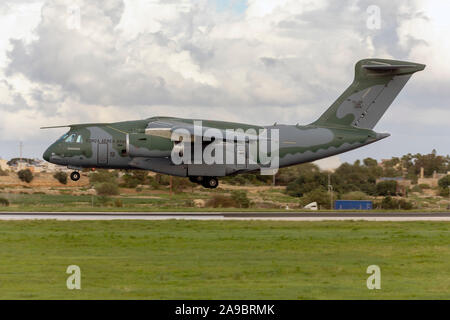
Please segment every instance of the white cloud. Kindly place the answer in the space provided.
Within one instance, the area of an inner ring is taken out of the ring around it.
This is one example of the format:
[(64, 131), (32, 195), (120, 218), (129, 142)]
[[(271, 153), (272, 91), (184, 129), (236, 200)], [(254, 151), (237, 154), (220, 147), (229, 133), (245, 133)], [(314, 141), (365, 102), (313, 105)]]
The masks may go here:
[[(445, 14), (450, 5), (441, 1), (333, 0), (285, 0), (279, 1), (249, 0), (246, 12), (240, 15), (231, 10), (218, 10), (207, 0), (180, 1), (134, 0), (110, 0), (99, 3), (87, 0), (47, 0), (44, 5), (38, 1), (8, 2), (0, 6), (0, 91), (0, 134), (8, 141), (20, 136), (44, 143), (48, 135), (37, 135), (35, 127), (60, 123), (113, 121), (161, 115), (218, 119), (263, 124), (278, 122), (303, 123), (312, 121), (323, 112), (352, 81), (354, 64), (357, 60), (371, 56), (409, 60), (427, 63), (426, 71), (415, 76), (387, 114), (387, 120), (379, 127), (391, 132), (411, 125), (448, 127), (448, 109), (442, 97), (449, 96), (450, 68), (447, 63), (450, 52), (447, 37), (450, 27)], [(366, 26), (368, 5), (377, 5), (381, 8), (382, 26), (381, 30), (369, 30)], [(68, 6), (78, 5), (80, 10), (80, 28), (68, 28)], [(16, 15), (20, 12), (33, 12), (29, 18), (23, 19)], [(20, 120), (28, 128), (21, 131)]]

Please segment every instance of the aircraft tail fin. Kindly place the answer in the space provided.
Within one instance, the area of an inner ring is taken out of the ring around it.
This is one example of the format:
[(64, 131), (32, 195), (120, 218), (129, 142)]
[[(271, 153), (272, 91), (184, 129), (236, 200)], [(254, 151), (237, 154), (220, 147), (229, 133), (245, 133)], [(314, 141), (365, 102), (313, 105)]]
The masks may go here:
[(414, 73), (425, 69), (425, 65), (415, 63), (400, 61), (380, 59), (366, 59), (358, 62), (355, 67), (355, 77), (353, 82), (349, 87), (313, 125), (330, 126), (351, 126), (368, 129), (373, 129), (397, 96)]

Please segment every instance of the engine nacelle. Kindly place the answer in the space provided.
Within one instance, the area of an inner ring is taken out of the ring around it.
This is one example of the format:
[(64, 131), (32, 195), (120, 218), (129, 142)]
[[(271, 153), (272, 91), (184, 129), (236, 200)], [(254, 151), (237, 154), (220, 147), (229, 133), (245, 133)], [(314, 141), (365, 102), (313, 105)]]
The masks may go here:
[(156, 136), (152, 136), (144, 134), (128, 134), (126, 142), (126, 150), (128, 155), (132, 157), (152, 157), (156, 158), (165, 157), (170, 157), (174, 144), (170, 139), (165, 138)]

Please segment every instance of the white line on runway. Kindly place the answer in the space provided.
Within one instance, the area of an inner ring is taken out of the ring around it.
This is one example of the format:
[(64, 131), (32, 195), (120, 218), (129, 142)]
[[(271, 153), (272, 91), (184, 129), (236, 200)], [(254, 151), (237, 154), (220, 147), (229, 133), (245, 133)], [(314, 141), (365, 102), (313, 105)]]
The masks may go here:
[(173, 214), (152, 216), (150, 215), (135, 215), (131, 214), (111, 215), (92, 215), (88, 214), (66, 215), (50, 214), (52, 215), (38, 214), (23, 214), (19, 215), (9, 214), (0, 214), (0, 220), (50, 220), (71, 221), (94, 220), (168, 220), (172, 219), (179, 220), (236, 220), (287, 221), (450, 221), (450, 217), (422, 217), (413, 217), (405, 215), (405, 217), (369, 217), (365, 216), (339, 217), (256, 217), (227, 217), (220, 215), (206, 215), (208, 214), (191, 216)]

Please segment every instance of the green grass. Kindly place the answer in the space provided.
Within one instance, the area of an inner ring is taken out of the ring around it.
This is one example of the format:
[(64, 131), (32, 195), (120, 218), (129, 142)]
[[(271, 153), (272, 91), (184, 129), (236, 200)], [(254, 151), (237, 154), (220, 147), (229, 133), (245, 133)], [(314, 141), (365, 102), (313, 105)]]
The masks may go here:
[[(205, 193), (196, 193), (185, 192), (169, 194), (165, 193), (143, 193), (138, 195), (126, 194), (120, 196), (110, 197), (106, 204), (100, 200), (98, 196), (84, 195), (56, 194), (57, 195), (45, 194), (16, 194), (0, 193), (0, 197), (8, 199), (11, 205), (9, 206), (0, 206), (0, 212), (11, 211), (19, 211), (32, 212), (45, 211), (56, 212), (60, 211), (65, 212), (87, 212), (92, 211), (99, 212), (120, 211), (145, 212), (174, 211), (184, 212), (187, 211), (220, 211), (218, 212), (227, 211), (231, 212), (235, 211), (258, 212), (278, 212), (283, 209), (276, 208), (272, 209), (268, 208), (250, 208), (246, 209), (234, 208), (199, 208), (193, 207), (188, 203), (194, 199), (201, 199), (206, 200), (211, 196), (211, 192)], [(259, 193), (266, 200), (273, 200), (277, 197), (286, 202), (293, 202), (298, 201), (298, 198), (290, 197), (272, 193)], [(404, 212), (425, 211), (448, 211), (443, 205), (440, 210), (431, 210), (426, 208), (410, 210)], [(116, 199), (120, 199), (122, 203), (122, 207), (116, 207), (114, 203)], [(286, 212), (303, 212), (308, 210), (298, 209), (297, 208)], [(372, 212), (392, 212), (392, 210), (373, 210)], [(394, 211), (401, 212), (399, 209)], [(91, 205), (93, 200), (94, 206)]]
[[(131, 196), (108, 197), (109, 206), (105, 206), (105, 204), (100, 201), (98, 196), (61, 194), (56, 195), (40, 194), (3, 194), (2, 196), (10, 201), (12, 207), (0, 207), (0, 211), (82, 211), (110, 211), (114, 205), (114, 200), (119, 197), (124, 207), (114, 209), (124, 210), (137, 209), (137, 210), (168, 207), (186, 207), (186, 201), (192, 199), (192, 194), (182, 193), (180, 194), (173, 194), (172, 196), (164, 194), (151, 195), (151, 198)], [(92, 200), (94, 204), (92, 208)]]
[[(0, 221), (0, 299), (263, 299), (384, 299), (399, 298), (450, 299), (450, 224), (443, 222), (403, 222), (399, 223), (365, 222), (280, 222), (246, 221), (84, 221), (72, 222), (42, 221)], [(82, 274), (82, 290), (67, 290), (66, 285), (66, 267), (73, 264), (80, 266)], [(373, 263), (381, 267), (381, 290), (371, 291), (366, 288), (366, 268)]]

